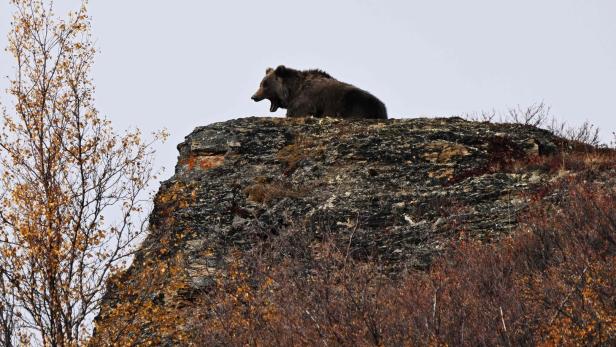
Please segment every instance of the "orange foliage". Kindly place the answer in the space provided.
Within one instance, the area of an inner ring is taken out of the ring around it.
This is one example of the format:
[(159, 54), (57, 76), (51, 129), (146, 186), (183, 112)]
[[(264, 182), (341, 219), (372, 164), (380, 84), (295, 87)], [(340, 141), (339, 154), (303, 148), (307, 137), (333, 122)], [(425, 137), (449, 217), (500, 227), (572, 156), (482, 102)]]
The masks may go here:
[[(144, 142), (139, 130), (116, 134), (108, 120), (100, 116), (94, 106), (94, 87), (90, 72), (96, 50), (90, 37), (90, 21), (84, 1), (78, 10), (61, 19), (55, 15), (51, 4), (41, 0), (11, 0), (15, 10), (7, 50), (15, 59), (15, 77), (10, 80), (8, 92), (14, 99), (15, 109), (3, 112), (0, 141), (0, 310), (13, 309), (13, 325), (0, 324), (1, 336), (11, 336), (11, 341), (26, 343), (29, 335), (41, 345), (70, 346), (82, 344), (90, 334), (92, 320), (98, 310), (108, 276), (125, 267), (145, 229), (140, 217), (144, 210), (144, 193), (154, 176), (152, 169), (152, 142)], [(110, 223), (103, 217), (111, 214), (119, 217)], [(153, 141), (164, 139), (167, 134), (160, 132)]]
[[(108, 286), (108, 295), (115, 295), (113, 299), (113, 305), (104, 307), (104, 315), (97, 320), (95, 336), (87, 343), (91, 346), (107, 346), (162, 345), (171, 341), (176, 344), (187, 343), (187, 335), (183, 330), (186, 318), (185, 304), (176, 296), (187, 287), (187, 283), (181, 279), (185, 277), (182, 256), (178, 254), (164, 262), (145, 261), (141, 266), (138, 276), (131, 277), (129, 283), (125, 274), (110, 279)], [(164, 245), (159, 249), (164, 250), (169, 246)]]

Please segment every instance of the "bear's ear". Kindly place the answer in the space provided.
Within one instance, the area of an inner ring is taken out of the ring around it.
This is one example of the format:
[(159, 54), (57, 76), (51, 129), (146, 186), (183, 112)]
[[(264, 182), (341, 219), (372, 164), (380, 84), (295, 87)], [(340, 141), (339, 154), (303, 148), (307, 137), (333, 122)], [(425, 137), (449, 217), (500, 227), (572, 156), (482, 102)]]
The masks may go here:
[(276, 74), (280, 75), (284, 75), (287, 71), (287, 68), (283, 65), (279, 65), (276, 69)]
[(294, 70), (287, 68), (283, 65), (280, 65), (276, 68), (275, 73), (276, 75), (282, 78), (284, 78), (288, 77), (292, 74)]
[(266, 70), (266, 74), (268, 74), (274, 70), (270, 67), (269, 66)]

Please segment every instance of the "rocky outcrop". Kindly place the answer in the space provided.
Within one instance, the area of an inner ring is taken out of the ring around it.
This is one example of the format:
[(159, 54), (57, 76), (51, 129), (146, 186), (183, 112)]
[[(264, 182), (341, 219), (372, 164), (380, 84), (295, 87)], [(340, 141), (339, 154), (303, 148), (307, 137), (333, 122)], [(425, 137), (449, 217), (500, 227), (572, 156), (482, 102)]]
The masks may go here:
[(250, 250), (257, 241), (276, 236), (278, 231), (291, 225), (300, 225), (317, 240), (325, 232), (346, 247), (351, 257), (376, 259), (391, 275), (408, 268), (422, 269), (454, 239), (460, 236), (488, 241), (506, 234), (516, 226), (520, 212), (527, 206), (529, 194), (555, 178), (559, 173), (533, 164), (536, 158), (555, 155), (568, 146), (566, 142), (547, 131), (524, 125), (469, 122), (459, 118), (372, 120), (351, 121), (309, 118), (244, 118), (197, 128), (177, 147), (180, 154), (174, 176), (161, 184), (150, 219), (150, 232), (129, 270), (111, 282), (97, 326), (97, 335), (120, 324), (139, 325), (141, 331), (147, 331), (148, 325), (135, 318), (118, 317), (118, 307), (136, 302), (137, 298), (163, 310), (189, 304), (193, 293), (206, 291), (214, 282), (217, 271), (224, 268), (231, 252)]

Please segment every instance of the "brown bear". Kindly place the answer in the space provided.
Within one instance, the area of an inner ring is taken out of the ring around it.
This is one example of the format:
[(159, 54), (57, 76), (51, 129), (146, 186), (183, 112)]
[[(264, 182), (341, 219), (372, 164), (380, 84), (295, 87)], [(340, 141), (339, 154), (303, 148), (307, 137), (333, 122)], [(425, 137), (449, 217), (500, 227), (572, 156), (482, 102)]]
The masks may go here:
[(274, 112), (280, 107), (287, 109), (286, 117), (301, 117), (305, 116), (324, 117), (387, 119), (387, 113), (385, 105), (377, 98), (368, 92), (346, 83), (337, 80), (321, 70), (310, 70), (300, 71), (280, 65), (276, 69), (268, 68), (259, 88), (251, 98), (257, 102), (267, 98), (271, 103), (270, 111)]

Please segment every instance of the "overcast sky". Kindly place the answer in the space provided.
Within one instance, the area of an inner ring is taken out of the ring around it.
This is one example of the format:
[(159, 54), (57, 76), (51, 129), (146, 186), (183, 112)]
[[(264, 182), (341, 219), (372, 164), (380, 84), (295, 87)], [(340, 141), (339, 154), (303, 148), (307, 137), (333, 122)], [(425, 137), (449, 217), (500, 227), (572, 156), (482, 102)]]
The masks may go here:
[[(175, 146), (196, 126), (239, 117), (268, 115), (269, 102), (255, 103), (249, 98), (257, 88), (266, 67), (281, 64), (296, 68), (322, 68), (339, 79), (370, 91), (386, 103), (390, 117), (447, 116), (535, 103), (542, 101), (551, 106), (553, 115), (574, 125), (588, 120), (599, 126), (606, 142), (616, 125), (616, 0), (527, 0), (505, 1), (490, 0), (410, 1), (357, 0), (267, 1), (205, 1), (105, 0), (90, 2), (90, 14), (93, 18), (93, 34), (100, 50), (93, 73), (98, 109), (120, 129), (134, 125), (148, 131), (165, 127), (172, 133), (169, 142), (159, 148), (158, 164), (167, 167), (166, 177), (172, 174), (177, 155)], [(5, 33), (9, 30), (11, 8), (6, 0), (0, 2), (0, 32)], [(11, 75), (13, 63), (5, 51), (0, 54), (0, 75)], [(56, 0), (59, 13), (79, 3), (74, 0)], [(1, 34), (0, 46), (6, 47), (6, 35)], [(274, 113), (282, 117), (285, 109)], [(3, 77), (0, 87), (8, 85)]]

